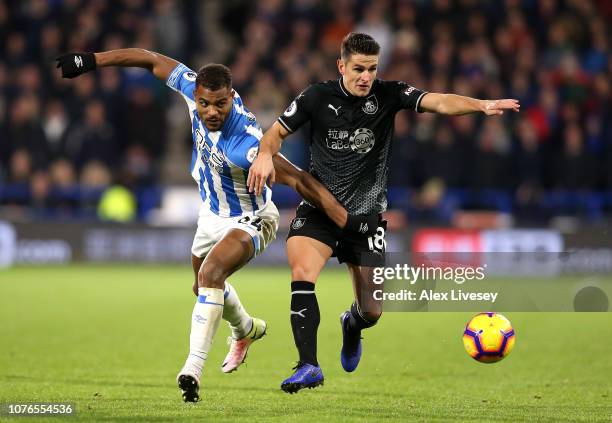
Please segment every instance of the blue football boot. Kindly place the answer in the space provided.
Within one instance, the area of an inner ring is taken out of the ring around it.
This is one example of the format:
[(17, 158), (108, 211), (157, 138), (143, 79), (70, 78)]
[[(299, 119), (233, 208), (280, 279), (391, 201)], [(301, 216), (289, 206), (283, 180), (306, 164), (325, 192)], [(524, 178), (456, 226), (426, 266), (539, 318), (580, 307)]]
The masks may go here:
[(360, 361), (362, 350), (361, 338), (360, 333), (354, 334), (350, 333), (348, 326), (351, 312), (347, 311), (340, 316), (340, 321), (342, 329), (343, 343), (340, 356), (343, 369), (347, 372), (353, 372), (357, 367)]
[(294, 374), (282, 382), (281, 387), (283, 391), (291, 394), (295, 393), (304, 388), (308, 388), (311, 389), (320, 385), (323, 385), (324, 381), (324, 377), (320, 366), (315, 366), (311, 364), (300, 362), (298, 362), (296, 366), (292, 369), (295, 370)]

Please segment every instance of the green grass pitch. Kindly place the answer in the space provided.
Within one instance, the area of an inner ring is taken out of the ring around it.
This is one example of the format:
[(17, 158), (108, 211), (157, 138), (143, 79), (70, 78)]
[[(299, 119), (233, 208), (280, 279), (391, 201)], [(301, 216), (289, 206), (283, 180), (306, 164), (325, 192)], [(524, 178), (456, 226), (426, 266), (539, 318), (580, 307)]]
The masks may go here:
[(378, 326), (364, 333), (364, 357), (356, 373), (344, 374), (339, 362), (341, 339), (338, 318), (351, 302), (352, 291), (346, 270), (326, 269), (318, 283), (317, 291), (322, 318), (319, 334), (319, 359), (326, 378), (324, 387), (289, 395), (279, 390), (280, 382), (290, 374), (296, 357), (289, 322), (289, 269), (243, 269), (231, 279), (249, 312), (268, 321), (269, 334), (253, 346), (246, 364), (229, 376), (220, 371), (221, 361), (227, 351), (225, 340), (230, 330), (222, 323), (203, 375), (200, 404), (183, 404), (174, 379), (187, 354), (190, 317), (194, 301), (191, 270), (186, 266), (85, 266), (22, 268), (0, 271), (0, 402), (71, 402), (76, 404), (76, 417), (65, 418), (70, 421), (114, 421), (118, 420), (165, 421), (179, 419), (198, 421), (502, 421), (548, 421), (553, 422), (612, 421), (612, 313), (507, 313), (518, 335), (514, 351), (502, 362), (490, 365), (477, 363), (464, 352), (461, 337), (464, 326), (473, 313), (386, 313)]

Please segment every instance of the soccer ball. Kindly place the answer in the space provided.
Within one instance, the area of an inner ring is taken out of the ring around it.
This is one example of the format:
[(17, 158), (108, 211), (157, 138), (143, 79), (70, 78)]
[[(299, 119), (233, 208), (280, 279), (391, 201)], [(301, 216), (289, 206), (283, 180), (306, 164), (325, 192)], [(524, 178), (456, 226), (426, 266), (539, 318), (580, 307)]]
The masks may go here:
[(491, 363), (500, 361), (510, 353), (515, 343), (515, 333), (510, 322), (507, 318), (500, 314), (492, 312), (478, 313), (467, 324), (463, 336), (464, 347), (469, 355), (476, 360), (483, 363)]

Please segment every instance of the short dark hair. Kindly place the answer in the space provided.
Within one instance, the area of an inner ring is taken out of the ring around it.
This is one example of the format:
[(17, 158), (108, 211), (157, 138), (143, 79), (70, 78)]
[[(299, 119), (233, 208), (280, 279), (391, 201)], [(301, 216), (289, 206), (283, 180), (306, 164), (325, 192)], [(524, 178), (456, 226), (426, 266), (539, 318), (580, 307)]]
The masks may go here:
[(225, 87), (230, 88), (232, 87), (232, 75), (230, 70), (226, 65), (212, 63), (204, 66), (198, 71), (196, 78), (196, 87), (201, 85), (203, 87), (215, 91)]
[(341, 48), (341, 58), (346, 61), (351, 54), (378, 55), (380, 51), (380, 45), (370, 35), (363, 33), (352, 32), (347, 34), (342, 41)]

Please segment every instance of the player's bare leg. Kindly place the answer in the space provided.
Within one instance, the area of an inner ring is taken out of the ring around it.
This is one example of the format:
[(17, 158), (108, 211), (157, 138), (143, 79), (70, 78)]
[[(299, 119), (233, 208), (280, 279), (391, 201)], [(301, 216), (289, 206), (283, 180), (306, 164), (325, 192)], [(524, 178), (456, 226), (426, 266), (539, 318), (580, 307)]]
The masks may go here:
[(198, 296), (198, 274), (204, 260), (203, 256), (202, 258), (196, 256), (192, 254), (192, 259), (191, 257), (192, 264), (192, 268), (194, 272), (194, 282), (192, 288), (193, 292), (196, 297)]
[(349, 264), (347, 265), (353, 284), (353, 289), (356, 302), (359, 307), (361, 316), (366, 320), (374, 324), (378, 321), (382, 314), (382, 300), (375, 299), (373, 291), (383, 289), (384, 284), (374, 284), (374, 267), (360, 266)]
[(343, 313), (340, 319), (343, 336), (343, 344), (341, 354), (341, 363), (345, 371), (350, 372), (354, 371), (358, 366), (361, 356), (362, 349), (361, 340), (361, 331), (376, 324), (382, 313), (382, 301), (374, 298), (373, 292), (378, 289), (382, 289), (382, 285), (373, 283), (373, 267), (360, 266), (348, 264), (348, 268), (352, 278), (355, 300), (351, 306), (350, 310)]
[(288, 259), (292, 274), (291, 295), (291, 314), (290, 318), (295, 344), (299, 353), (299, 361), (294, 374), (281, 383), (281, 389), (289, 393), (293, 393), (307, 387), (311, 388), (323, 384), (323, 374), (318, 364), (316, 352), (317, 348), (317, 331), (320, 320), (319, 309), (315, 293), (315, 283), (322, 269), (332, 254), (332, 249), (327, 245), (312, 238), (300, 236), (292, 236), (287, 241), (287, 249)]
[(203, 261), (197, 274), (198, 296), (193, 312), (192, 317), (190, 340), (190, 351), (184, 367), (179, 373), (177, 380), (185, 401), (194, 402), (199, 400), (199, 382), (203, 367), (211, 347), (212, 341), (222, 317), (224, 305), (224, 287), (225, 281), (228, 277), (247, 263), (254, 254), (254, 246), (250, 235), (244, 231), (237, 229), (231, 229), (211, 250)]
[[(230, 373), (236, 370), (245, 361), (250, 345), (257, 340), (262, 338), (266, 333), (267, 325), (264, 320), (250, 316), (242, 304), (235, 287), (225, 280), (224, 293), (224, 305), (222, 318), (228, 322), (232, 335), (228, 340), (230, 347), (229, 351), (222, 363), (221, 368), (224, 373)], [(196, 256), (192, 255), (192, 266), (194, 270), (194, 279), (193, 290), (195, 295), (198, 296), (198, 274), (204, 259)]]

